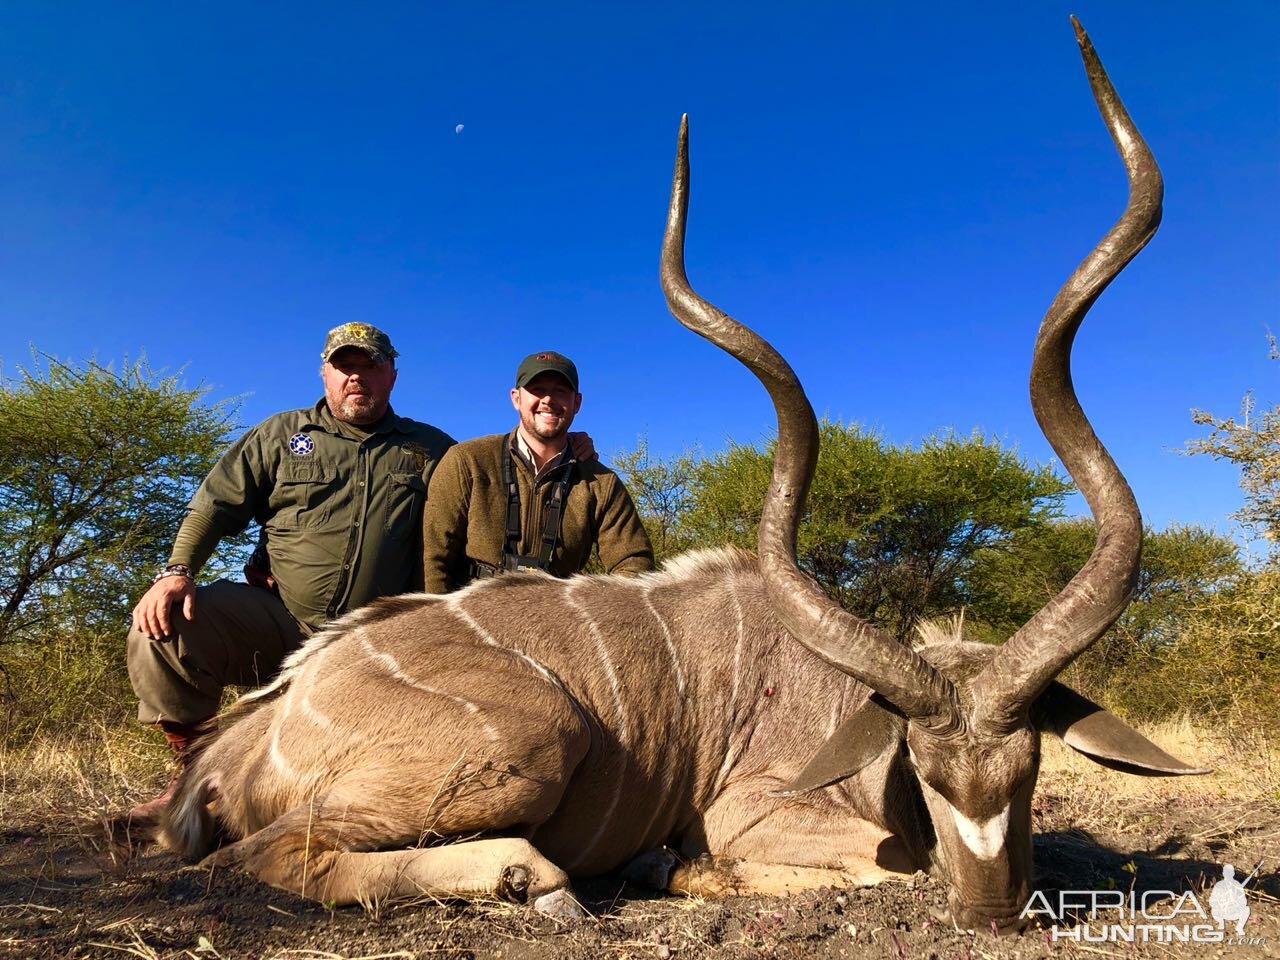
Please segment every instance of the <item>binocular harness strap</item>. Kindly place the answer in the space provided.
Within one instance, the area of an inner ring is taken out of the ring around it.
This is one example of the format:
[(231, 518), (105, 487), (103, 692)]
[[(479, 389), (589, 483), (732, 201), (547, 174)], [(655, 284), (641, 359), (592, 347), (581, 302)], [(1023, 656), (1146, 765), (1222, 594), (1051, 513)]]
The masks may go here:
[[(536, 565), (545, 570), (549, 567), (560, 533), (564, 503), (573, 480), (577, 461), (569, 454), (559, 471), (547, 506)], [(507, 492), (506, 526), (503, 551), (505, 568), (512, 569), (510, 558), (516, 562), (516, 568), (524, 561), (536, 559), (520, 555), (521, 531), (521, 514), (519, 488), (515, 473), (510, 443), (504, 443), (502, 450), (502, 479)]]

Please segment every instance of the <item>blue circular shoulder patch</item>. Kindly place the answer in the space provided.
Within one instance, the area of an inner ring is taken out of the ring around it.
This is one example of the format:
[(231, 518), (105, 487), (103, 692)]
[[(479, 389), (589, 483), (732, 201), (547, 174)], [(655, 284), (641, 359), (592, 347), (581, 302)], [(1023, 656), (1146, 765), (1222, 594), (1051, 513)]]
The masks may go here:
[(291, 437), (288, 443), (290, 451), (295, 455), (302, 456), (306, 456), (312, 454), (314, 450), (314, 442), (306, 433), (297, 433)]

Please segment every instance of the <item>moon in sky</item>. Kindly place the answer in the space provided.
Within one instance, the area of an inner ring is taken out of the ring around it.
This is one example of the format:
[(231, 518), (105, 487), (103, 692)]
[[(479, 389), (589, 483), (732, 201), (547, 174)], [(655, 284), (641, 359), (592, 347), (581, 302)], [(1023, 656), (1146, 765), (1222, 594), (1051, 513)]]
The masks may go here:
[(460, 123), (454, 127), (455, 134), (460, 134), (464, 128), (464, 124)]

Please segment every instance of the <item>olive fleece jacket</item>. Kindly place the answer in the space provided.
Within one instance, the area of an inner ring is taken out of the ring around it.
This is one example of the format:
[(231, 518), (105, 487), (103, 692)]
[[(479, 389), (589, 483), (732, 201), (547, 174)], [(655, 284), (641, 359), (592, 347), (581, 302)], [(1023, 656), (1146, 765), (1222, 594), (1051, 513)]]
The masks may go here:
[[(431, 478), (423, 524), (425, 591), (442, 594), (459, 588), (471, 579), (471, 560), (502, 569), (508, 497), (502, 481), (501, 451), (514, 441), (515, 432), (482, 437), (457, 444), (444, 454)], [(606, 572), (633, 575), (654, 569), (652, 547), (631, 498), (619, 477), (597, 461), (579, 461), (563, 508), (560, 533), (548, 572), (563, 578), (581, 571), (589, 559), (593, 545), (598, 547), (600, 560)], [(521, 497), (521, 555), (536, 554), (542, 538), (545, 510), (560, 470), (551, 469), (538, 479), (535, 492), (533, 472), (521, 456), (512, 455), (513, 468)]]

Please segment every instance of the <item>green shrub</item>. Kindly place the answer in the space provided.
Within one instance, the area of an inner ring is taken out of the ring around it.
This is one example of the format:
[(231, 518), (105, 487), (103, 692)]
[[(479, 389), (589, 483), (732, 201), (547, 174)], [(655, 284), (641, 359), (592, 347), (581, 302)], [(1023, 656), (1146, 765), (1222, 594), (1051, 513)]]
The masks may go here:
[(85, 726), (115, 726), (129, 721), (137, 708), (125, 667), (124, 630), (113, 633), (97, 632), (70, 633), (50, 632), (41, 643), (11, 644), (0, 647), (0, 743), (11, 748), (45, 735), (65, 735)]
[(1235, 729), (1247, 729), (1274, 739), (1280, 734), (1280, 613), (1280, 566), (1242, 574), (1235, 583), (1197, 605), (1187, 616), (1177, 641), (1121, 674), (1108, 690), (1116, 705), (1142, 717), (1161, 718), (1183, 713)]

